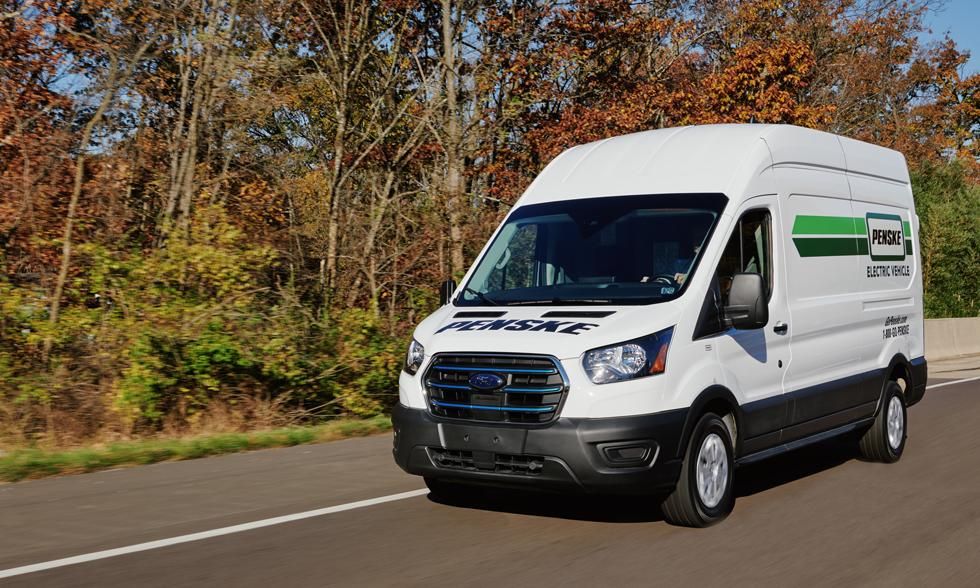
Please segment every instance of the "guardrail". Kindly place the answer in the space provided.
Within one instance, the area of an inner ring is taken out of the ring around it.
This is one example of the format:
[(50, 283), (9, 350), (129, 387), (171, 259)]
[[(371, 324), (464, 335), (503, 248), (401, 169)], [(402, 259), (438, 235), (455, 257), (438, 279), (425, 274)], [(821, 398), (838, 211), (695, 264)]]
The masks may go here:
[(931, 319), (925, 320), (925, 346), (926, 356), (930, 361), (957, 357), (969, 355), (980, 354), (980, 317), (961, 318)]

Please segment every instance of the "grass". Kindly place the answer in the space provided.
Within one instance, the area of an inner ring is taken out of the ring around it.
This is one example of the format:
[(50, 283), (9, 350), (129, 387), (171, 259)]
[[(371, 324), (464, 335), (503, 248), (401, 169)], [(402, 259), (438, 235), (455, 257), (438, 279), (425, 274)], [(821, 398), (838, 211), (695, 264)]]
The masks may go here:
[(60, 450), (53, 450), (33, 448), (17, 449), (0, 454), (0, 482), (11, 482), (57, 475), (81, 473), (126, 466), (150, 464), (165, 461), (185, 460), (265, 448), (283, 447), (369, 435), (390, 430), (391, 422), (387, 416), (378, 416), (370, 419), (346, 419), (315, 426), (297, 427), (242, 433), (215, 434), (186, 438), (136, 440), (112, 443), (102, 446)]

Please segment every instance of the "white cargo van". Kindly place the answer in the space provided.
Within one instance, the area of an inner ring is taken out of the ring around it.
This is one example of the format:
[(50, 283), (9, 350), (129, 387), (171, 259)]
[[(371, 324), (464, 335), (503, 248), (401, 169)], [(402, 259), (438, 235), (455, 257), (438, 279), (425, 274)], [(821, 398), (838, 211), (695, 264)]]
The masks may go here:
[(918, 224), (905, 160), (898, 152), (831, 134), (785, 125), (716, 125), (654, 130), (569, 148), (546, 167), (517, 202), (459, 285), (444, 284), (443, 306), (417, 326), (399, 382), (400, 401), (393, 413), (395, 461), (407, 472), (423, 476), (434, 494), (466, 493), (472, 484), (646, 494), (663, 499), (664, 518), (679, 525), (703, 526), (723, 518), (733, 506), (732, 478), (736, 467), (836, 435), (853, 434), (866, 458), (892, 463), (901, 457), (906, 439), (906, 407), (922, 399), (926, 385)]

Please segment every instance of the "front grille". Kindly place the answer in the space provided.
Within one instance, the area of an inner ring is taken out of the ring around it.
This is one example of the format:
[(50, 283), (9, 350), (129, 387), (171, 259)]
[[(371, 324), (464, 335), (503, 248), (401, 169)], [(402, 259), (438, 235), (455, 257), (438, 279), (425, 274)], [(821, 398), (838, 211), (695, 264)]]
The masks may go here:
[(429, 455), (434, 464), (439, 468), (472, 471), (487, 471), (515, 475), (535, 475), (540, 474), (544, 466), (544, 457), (540, 456), (504, 454), (486, 454), (490, 459), (482, 460), (475, 456), (473, 451), (457, 450), (448, 450), (440, 448), (429, 448)]
[[(562, 400), (567, 392), (567, 384), (556, 360), (544, 356), (481, 354), (442, 354), (436, 355), (423, 377), (432, 415), (448, 418), (481, 421), (532, 424), (547, 423), (556, 417)], [(493, 389), (477, 389), (470, 382), (472, 375), (485, 374), (499, 376), (500, 386)]]

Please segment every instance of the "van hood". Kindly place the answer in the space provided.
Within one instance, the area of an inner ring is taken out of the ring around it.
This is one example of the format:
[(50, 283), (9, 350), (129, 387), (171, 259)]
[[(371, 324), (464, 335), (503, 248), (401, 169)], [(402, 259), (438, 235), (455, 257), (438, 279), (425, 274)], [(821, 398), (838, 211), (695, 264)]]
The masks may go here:
[(651, 334), (676, 324), (681, 309), (675, 301), (646, 306), (544, 306), (468, 307), (444, 306), (425, 319), (416, 329), (414, 337), (425, 349), (426, 356), (448, 352), (483, 352), (544, 354), (563, 359), (577, 358), (590, 349), (618, 343)]

